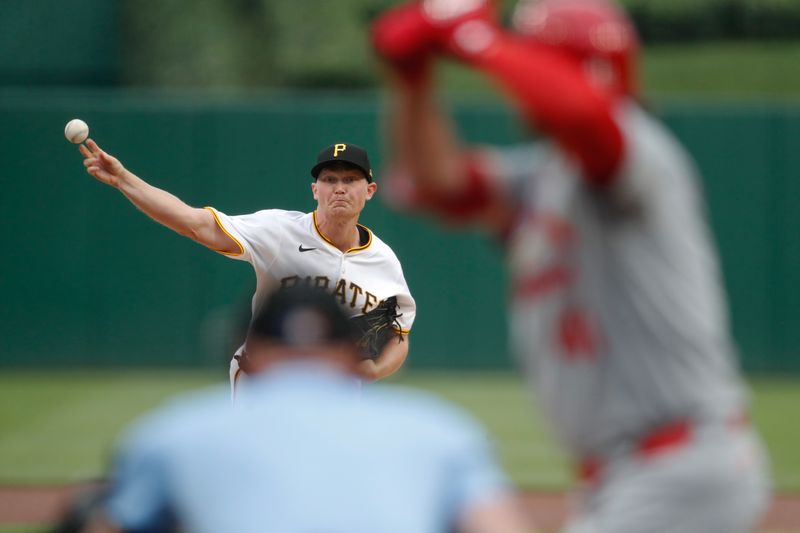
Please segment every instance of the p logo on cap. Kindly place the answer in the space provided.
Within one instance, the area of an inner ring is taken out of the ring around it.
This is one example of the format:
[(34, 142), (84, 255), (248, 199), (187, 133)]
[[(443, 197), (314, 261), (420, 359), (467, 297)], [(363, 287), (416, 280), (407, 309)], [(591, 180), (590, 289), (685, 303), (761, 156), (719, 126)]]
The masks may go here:
[(361, 170), (364, 174), (368, 182), (373, 182), (373, 176), (371, 167), (366, 150), (359, 146), (353, 144), (341, 143), (337, 143), (327, 147), (320, 152), (317, 157), (317, 163), (311, 170), (311, 175), (316, 179), (323, 168), (327, 165), (339, 162), (345, 162)]

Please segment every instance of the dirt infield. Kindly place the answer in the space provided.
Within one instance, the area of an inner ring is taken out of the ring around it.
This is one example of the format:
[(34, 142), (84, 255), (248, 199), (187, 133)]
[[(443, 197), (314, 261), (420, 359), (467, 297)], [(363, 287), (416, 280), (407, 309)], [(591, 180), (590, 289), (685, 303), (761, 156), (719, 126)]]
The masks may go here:
[[(0, 525), (47, 524), (55, 522), (75, 497), (83, 491), (92, 488), (91, 484), (64, 486), (44, 486), (18, 487), (10, 486), (0, 487)], [(560, 527), (567, 510), (567, 499), (564, 493), (550, 492), (527, 491), (522, 496), (523, 503), (532, 521), (545, 530), (554, 531)], [(800, 532), (800, 494), (780, 494), (775, 497), (762, 525), (763, 530), (786, 532), (793, 531)]]
[[(567, 511), (567, 498), (564, 493), (552, 492), (526, 491), (522, 496), (523, 503), (532, 521), (544, 530), (555, 531), (562, 525)], [(769, 509), (759, 529), (764, 531), (785, 533), (794, 532), (800, 533), (800, 493), (795, 494), (780, 494), (775, 496)]]

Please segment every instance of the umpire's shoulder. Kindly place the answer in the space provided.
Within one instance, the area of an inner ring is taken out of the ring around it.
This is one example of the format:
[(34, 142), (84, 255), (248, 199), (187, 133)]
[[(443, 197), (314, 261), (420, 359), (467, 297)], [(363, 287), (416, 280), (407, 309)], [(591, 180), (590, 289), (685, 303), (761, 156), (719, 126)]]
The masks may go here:
[(168, 399), (161, 405), (139, 417), (124, 430), (118, 442), (118, 446), (123, 449), (131, 447), (162, 447), (176, 441), (182, 440), (192, 428), (210, 426), (209, 421), (226, 417), (231, 410), (229, 393), (226, 386), (217, 385), (194, 391), (180, 394)]
[(446, 441), (477, 437), (481, 439), (487, 438), (486, 430), (480, 422), (465, 410), (455, 404), (433, 394), (406, 386), (380, 384), (365, 390), (365, 401), (374, 407), (374, 415), (388, 421), (397, 428), (405, 428), (411, 433), (426, 435)]

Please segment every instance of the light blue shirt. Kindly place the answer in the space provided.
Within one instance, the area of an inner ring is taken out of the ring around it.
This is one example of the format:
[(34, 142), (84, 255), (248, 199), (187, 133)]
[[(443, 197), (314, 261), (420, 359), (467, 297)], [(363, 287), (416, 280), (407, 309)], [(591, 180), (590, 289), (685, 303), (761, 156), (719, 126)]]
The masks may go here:
[(486, 433), (465, 414), (430, 396), (389, 386), (370, 386), (362, 391), (356, 381), (321, 366), (293, 363), (251, 380), (236, 409), (231, 408), (227, 390), (197, 393), (160, 409), (134, 425), (123, 438), (112, 475), (112, 489), (107, 508), (110, 518), (124, 530), (161, 532), (173, 517), (189, 532), (228, 533), (381, 533), (447, 532), (466, 508), (507, 491), (506, 481), (492, 455)]

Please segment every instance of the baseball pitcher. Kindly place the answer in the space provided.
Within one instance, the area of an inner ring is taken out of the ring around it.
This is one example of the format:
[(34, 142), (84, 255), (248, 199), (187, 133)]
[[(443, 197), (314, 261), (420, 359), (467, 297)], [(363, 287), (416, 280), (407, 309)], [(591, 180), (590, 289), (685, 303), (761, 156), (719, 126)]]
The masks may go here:
[[(102, 150), (93, 140), (89, 139), (86, 146), (80, 146), (87, 172), (100, 181), (116, 188), (149, 217), (175, 231), (223, 255), (251, 263), (256, 273), (256, 288), (251, 302), (254, 313), (261, 304), (265, 294), (280, 288), (307, 285), (332, 293), (349, 316), (354, 318), (364, 333), (362, 341), (364, 358), (358, 369), (361, 378), (374, 380), (389, 376), (402, 365), (408, 354), (408, 334), (414, 321), (416, 306), (405, 280), (400, 263), (392, 250), (369, 229), (358, 223), (361, 211), (377, 190), (367, 153), (362, 147), (346, 143), (337, 143), (321, 150), (311, 171), (311, 190), (318, 207), (310, 213), (272, 209), (245, 215), (231, 216), (211, 207), (201, 209), (189, 206), (173, 195), (149, 184), (125, 168), (120, 161)], [(238, 380), (247, 368), (246, 345), (242, 345), (231, 362), (230, 376), (233, 393)]]

